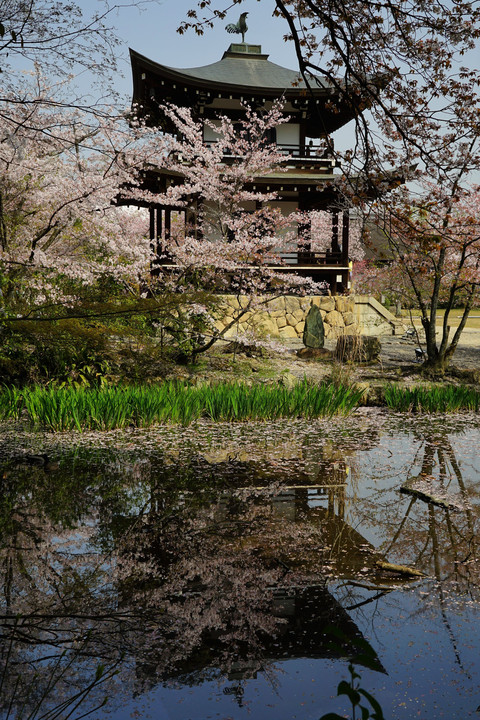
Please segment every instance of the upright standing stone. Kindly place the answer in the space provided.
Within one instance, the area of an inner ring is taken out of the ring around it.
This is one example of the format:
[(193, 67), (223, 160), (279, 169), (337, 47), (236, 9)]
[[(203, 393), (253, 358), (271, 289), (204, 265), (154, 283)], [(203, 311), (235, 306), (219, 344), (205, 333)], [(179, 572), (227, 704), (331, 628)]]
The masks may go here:
[(303, 335), (303, 342), (306, 347), (313, 348), (324, 348), (325, 335), (324, 326), (321, 313), (319, 309), (316, 305), (312, 305), (305, 319), (305, 325)]

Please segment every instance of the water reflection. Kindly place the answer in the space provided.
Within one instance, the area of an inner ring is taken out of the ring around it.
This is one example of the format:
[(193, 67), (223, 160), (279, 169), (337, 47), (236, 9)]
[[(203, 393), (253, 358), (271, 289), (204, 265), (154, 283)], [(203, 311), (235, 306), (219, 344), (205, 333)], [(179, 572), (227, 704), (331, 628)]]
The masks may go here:
[[(171, 693), (218, 684), (216, 699), (233, 716), (251, 709), (250, 689), (260, 681), (278, 693), (289, 684), (287, 668), (308, 660), (324, 670), (353, 658), (362, 665), (365, 647), (370, 648), (367, 677), (372, 689), (379, 683), (374, 676), (393, 678), (380, 683), (388, 703), (396, 703), (394, 690), (398, 683), (398, 657), (393, 660), (395, 638), (387, 621), (396, 611), (405, 613), (405, 634), (422, 613), (422, 628), (442, 621), (457, 666), (475, 682), (461, 634), (450, 617), (461, 608), (467, 620), (478, 608), (478, 479), (471, 438), (476, 429), (457, 436), (429, 426), (408, 433), (352, 426), (340, 435), (306, 426), (279, 449), (292, 430), (280, 428), (275, 450), (260, 439), (248, 449), (224, 442), (212, 429), (205, 443), (166, 444), (167, 433), (152, 444), (119, 442), (117, 450), (75, 447), (47, 448), (52, 463), (35, 463), (11, 445), (2, 452), (0, 523), (2, 583), (1, 717), (99, 717), (103, 704), (116, 719), (139, 698), (158, 698), (159, 687)], [(419, 568), (429, 579), (423, 583), (377, 564), (379, 560)], [(335, 683), (312, 700), (317, 717), (328, 710)], [(331, 645), (330, 625), (342, 630), (342, 642)], [(191, 711), (193, 717), (206, 717), (208, 702)], [(264, 697), (256, 716), (267, 717)]]

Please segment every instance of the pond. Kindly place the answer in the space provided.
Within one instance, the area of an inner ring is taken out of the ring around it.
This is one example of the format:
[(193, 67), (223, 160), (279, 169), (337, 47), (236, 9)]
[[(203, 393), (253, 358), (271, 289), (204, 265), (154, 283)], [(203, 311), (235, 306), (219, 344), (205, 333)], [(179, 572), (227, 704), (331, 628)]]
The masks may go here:
[(0, 717), (54, 720), (156, 718), (160, 720), (317, 719), (332, 711), (350, 717), (348, 700), (337, 696), (337, 683), (348, 678), (352, 661), (361, 685), (379, 701), (387, 719), (480, 717), (479, 468), (480, 425), (476, 417), (408, 418), (365, 409), (346, 419), (190, 427), (75, 435), (29, 434), (16, 427), (3, 427), (0, 443), (1, 634)]

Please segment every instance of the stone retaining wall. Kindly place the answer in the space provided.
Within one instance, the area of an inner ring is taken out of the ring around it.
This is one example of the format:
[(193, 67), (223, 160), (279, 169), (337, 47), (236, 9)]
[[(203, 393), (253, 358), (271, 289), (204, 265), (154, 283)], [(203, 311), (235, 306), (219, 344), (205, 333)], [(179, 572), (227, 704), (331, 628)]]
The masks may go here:
[(387, 310), (384, 306), (371, 296), (361, 295), (355, 295), (355, 318), (362, 335), (374, 336), (378, 337), (384, 335), (402, 335), (406, 329), (402, 321)]
[[(350, 296), (314, 296), (306, 297), (286, 296), (273, 299), (256, 311), (246, 313), (235, 326), (226, 333), (225, 337), (229, 338), (241, 333), (247, 333), (253, 331), (257, 334), (274, 338), (287, 339), (302, 338), (306, 315), (311, 305), (317, 305), (320, 309), (324, 324), (326, 339), (335, 339), (343, 335), (359, 334), (359, 327), (356, 321), (354, 310), (355, 304), (354, 298)], [(246, 306), (247, 298), (233, 296), (224, 296), (224, 305), (222, 309), (225, 318), (216, 322), (217, 329), (222, 330), (238, 309)]]

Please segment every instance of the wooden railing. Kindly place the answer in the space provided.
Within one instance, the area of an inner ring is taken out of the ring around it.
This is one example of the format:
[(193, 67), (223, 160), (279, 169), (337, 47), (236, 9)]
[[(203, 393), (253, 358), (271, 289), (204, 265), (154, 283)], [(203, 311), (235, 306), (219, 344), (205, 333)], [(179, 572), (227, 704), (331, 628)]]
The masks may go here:
[[(309, 266), (313, 267), (324, 266), (335, 266), (340, 267), (345, 266), (345, 262), (341, 252), (336, 252), (326, 251), (320, 252), (300, 250), (296, 251), (277, 252), (278, 257), (282, 263), (293, 268), (295, 266)], [(163, 252), (161, 257), (156, 260), (154, 264), (160, 266), (171, 265), (176, 263), (170, 254)], [(274, 261), (271, 265), (278, 265)]]
[(285, 252), (279, 252), (278, 254), (282, 261), (287, 265), (296, 266), (294, 265), (311, 266), (341, 266), (344, 264), (342, 254), (342, 252), (321, 251), (321, 252), (302, 250), (297, 251)]
[[(297, 159), (306, 159), (319, 161), (322, 160), (333, 160), (333, 155), (330, 148), (326, 142), (318, 142), (316, 143), (310, 142), (306, 144), (294, 144), (276, 143), (276, 149), (286, 156)], [(217, 140), (206, 140), (204, 144), (208, 147), (215, 145)], [(224, 157), (237, 157), (226, 152)]]
[(326, 142), (320, 142), (318, 143), (309, 143), (305, 145), (293, 144), (283, 144), (277, 143), (277, 148), (281, 153), (295, 158), (322, 159), (332, 159), (332, 153)]

